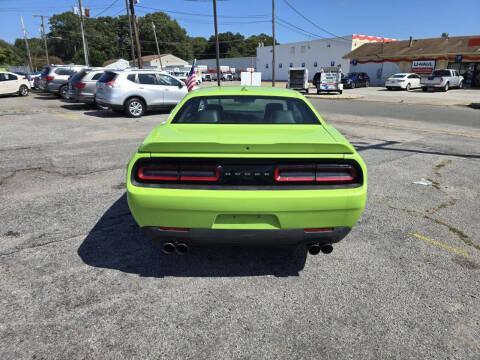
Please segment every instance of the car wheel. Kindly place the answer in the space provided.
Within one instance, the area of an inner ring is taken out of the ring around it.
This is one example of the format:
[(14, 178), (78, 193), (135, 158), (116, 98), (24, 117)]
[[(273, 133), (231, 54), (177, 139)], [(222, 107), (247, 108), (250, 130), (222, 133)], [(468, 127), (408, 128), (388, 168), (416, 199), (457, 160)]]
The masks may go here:
[(342, 95), (343, 93), (343, 91), (339, 91), (339, 94)]
[(59, 92), (60, 97), (65, 100), (68, 100), (69, 96), (68, 95), (68, 89), (67, 85), (64, 85), (60, 87)]
[(463, 87), (463, 81), (461, 81), (458, 86), (459, 89), (462, 89)]
[(425, 92), (429, 91), (428, 90), (428, 88), (426, 87), (422, 87), (422, 91)]
[(356, 86), (354, 82), (352, 82), (351, 87), (351, 89), (355, 89)]
[(411, 88), (411, 84), (407, 84), (406, 89), (407, 92), (410, 91)]
[(28, 96), (29, 94), (29, 90), (27, 86), (25, 85), (21, 85), (19, 89), (19, 95), (22, 96)]
[(448, 81), (442, 89), (443, 92), (447, 92), (449, 89), (449, 84)]
[(125, 106), (125, 112), (127, 116), (135, 118), (141, 117), (145, 112), (145, 105), (142, 100), (141, 100), (137, 98), (133, 98), (126, 101)]
[(369, 87), (369, 83), (367, 80), (365, 83), (365, 87), (369, 88), (367, 87)]

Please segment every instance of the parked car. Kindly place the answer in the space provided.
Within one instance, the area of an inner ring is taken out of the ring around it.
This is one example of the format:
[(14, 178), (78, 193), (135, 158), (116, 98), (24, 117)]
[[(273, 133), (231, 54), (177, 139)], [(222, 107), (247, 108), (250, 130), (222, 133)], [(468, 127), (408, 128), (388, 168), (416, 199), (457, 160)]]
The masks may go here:
[(172, 75), (176, 78), (186, 83), (189, 73), (186, 71), (177, 71), (170, 74)]
[(420, 82), (423, 91), (427, 91), (429, 89), (440, 89), (445, 92), (454, 87), (461, 89), (463, 86), (464, 78), (459, 74), (457, 70), (449, 69), (439, 69), (434, 71), (430, 76), (422, 77)]
[(351, 72), (344, 76), (343, 75), (342, 82), (345, 88), (349, 88), (353, 89), (357, 87), (368, 87), (370, 83), (370, 80), (369, 75), (363, 72)]
[(95, 104), (96, 83), (100, 78), (103, 74), (105, 70), (102, 68), (87, 68), (83, 69), (72, 76), (69, 81), (69, 94), (70, 98), (74, 100), (82, 103), (91, 104)]
[(41, 72), (36, 72), (33, 74), (27, 75), (27, 77), (30, 83), (31, 89), (35, 89), (38, 88), (38, 82), (40, 79)]
[(145, 233), (151, 236), (164, 252), (184, 254), (193, 245), (297, 245), (313, 254), (330, 253), (333, 249), (332, 244), (339, 241), (347, 235), (364, 210), (367, 190), (367, 172), (365, 164), (355, 149), (340, 133), (318, 116), (306, 98), (291, 90), (275, 88), (249, 88), (237, 87), (206, 88), (191, 92), (183, 99), (175, 113), (164, 124), (155, 127), (129, 162), (126, 175), (128, 204), (135, 220)]
[(111, 109), (117, 112), (123, 112), (130, 117), (140, 117), (148, 110), (173, 107), (186, 95), (188, 91), (184, 82), (162, 71), (139, 69), (128, 69), (123, 71), (109, 70), (105, 71), (97, 82), (97, 87), (95, 97), (96, 103), (101, 106)]
[(407, 91), (411, 89), (419, 88), (421, 87), (420, 82), (420, 76), (414, 73), (398, 73), (391, 76), (387, 79), (385, 83), (385, 87), (389, 90), (398, 89), (403, 89)]
[(4, 95), (17, 94), (21, 96), (28, 96), (30, 91), (30, 84), (26, 76), (24, 76), (9, 72), (0, 71), (0, 95)]
[(205, 81), (212, 81), (212, 77), (211, 74), (207, 73), (203, 73), (205, 74), (202, 74), (202, 80)]
[(77, 72), (85, 68), (85, 66), (75, 65), (49, 65), (44, 67), (42, 71), (40, 80), (39, 85), (40, 89), (46, 92), (52, 93), (57, 95), (64, 99), (68, 99), (68, 84), (69, 78)]
[(221, 80), (224, 81), (233, 81), (233, 75), (230, 73), (222, 73), (221, 76)]

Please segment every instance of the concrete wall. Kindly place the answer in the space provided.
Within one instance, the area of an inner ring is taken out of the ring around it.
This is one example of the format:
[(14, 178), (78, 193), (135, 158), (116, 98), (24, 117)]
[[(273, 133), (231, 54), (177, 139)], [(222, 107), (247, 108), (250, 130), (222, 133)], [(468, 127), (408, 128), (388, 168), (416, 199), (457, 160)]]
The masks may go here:
[[(290, 67), (306, 67), (309, 71), (309, 80), (312, 80), (314, 75), (321, 67), (330, 66), (333, 60), (336, 65), (341, 65), (343, 72), (348, 72), (350, 68), (349, 60), (341, 58), (352, 49), (352, 36), (345, 37), (347, 40), (337, 38), (333, 39), (323, 39), (278, 45), (276, 47), (276, 79), (282, 81), (288, 80), (288, 71)], [(272, 74), (271, 66), (272, 56), (272, 46), (257, 47), (256, 69), (262, 73), (262, 80), (271, 80)]]

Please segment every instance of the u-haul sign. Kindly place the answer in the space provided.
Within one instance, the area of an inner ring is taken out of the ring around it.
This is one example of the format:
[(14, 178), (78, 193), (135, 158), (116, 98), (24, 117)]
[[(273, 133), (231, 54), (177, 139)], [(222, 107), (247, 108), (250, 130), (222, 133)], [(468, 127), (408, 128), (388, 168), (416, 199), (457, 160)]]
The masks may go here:
[(412, 61), (412, 66), (411, 68), (412, 72), (420, 74), (428, 74), (432, 73), (435, 68), (435, 60), (414, 60), (416, 61)]

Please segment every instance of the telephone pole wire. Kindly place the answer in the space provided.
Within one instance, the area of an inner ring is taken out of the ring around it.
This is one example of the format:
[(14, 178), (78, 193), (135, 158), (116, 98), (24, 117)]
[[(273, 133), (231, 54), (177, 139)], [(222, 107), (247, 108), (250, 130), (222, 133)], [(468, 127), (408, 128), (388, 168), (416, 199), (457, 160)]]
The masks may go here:
[(219, 59), (220, 55), (219, 54), (219, 39), (218, 34), (217, 13), (217, 5), (216, 0), (213, 0), (213, 4), (214, 22), (215, 39), (216, 45), (216, 56), (217, 76), (217, 82), (218, 86), (221, 86), (220, 70)]
[(272, 53), (272, 87), (275, 87), (275, 45), (276, 41), (275, 30), (275, 0), (272, 0), (272, 36), (273, 40)]
[(49, 16), (39, 15), (33, 15), (33, 17), (40, 17), (41, 19), (41, 33), (44, 43), (45, 50), (46, 62), (47, 65), (50, 64), (49, 58), (48, 47), (47, 39), (45, 31), (44, 18), (48, 17)]
[(80, 19), (80, 24), (82, 37), (84, 53), (85, 65), (89, 66), (88, 46), (86, 37), (85, 32), (84, 24), (83, 11), (82, 0), (78, 0)]
[(26, 32), (23, 19), (23, 16), (20, 16), (21, 23), (22, 29), (24, 36), (25, 44), (29, 62), (30, 72), (33, 73), (33, 65), (30, 50)]
[(139, 69), (143, 68), (143, 62), (141, 54), (141, 47), (140, 43), (138, 26), (135, 14), (134, 4), (133, 0), (129, 0), (129, 3), (130, 11), (133, 27), (135, 39), (137, 52), (137, 64)]
[(128, 19), (129, 31), (130, 43), (131, 53), (132, 63), (135, 63), (136, 58), (135, 57), (135, 46), (132, 29), (132, 20), (129, 8), (129, 0), (125, 0), (126, 11)]

